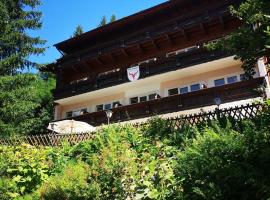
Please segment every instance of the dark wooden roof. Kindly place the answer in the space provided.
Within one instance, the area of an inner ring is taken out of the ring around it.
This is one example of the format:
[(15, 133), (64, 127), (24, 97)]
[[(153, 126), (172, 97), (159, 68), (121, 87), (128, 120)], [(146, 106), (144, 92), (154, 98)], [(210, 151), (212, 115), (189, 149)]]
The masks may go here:
[(79, 36), (66, 40), (54, 45), (58, 50), (63, 52), (66, 54), (71, 54), (88, 48), (94, 46), (110, 41), (117, 39), (122, 36), (135, 32), (149, 26), (153, 26), (159, 24), (164, 21), (171, 19), (177, 16), (183, 16), (188, 15), (190, 11), (195, 10), (199, 7), (208, 4), (218, 3), (222, 2), (225, 4), (229, 2), (234, 2), (237, 0), (223, 0), (217, 3), (216, 0), (171, 0), (148, 9), (142, 11), (127, 17), (121, 19), (114, 22), (87, 32)]

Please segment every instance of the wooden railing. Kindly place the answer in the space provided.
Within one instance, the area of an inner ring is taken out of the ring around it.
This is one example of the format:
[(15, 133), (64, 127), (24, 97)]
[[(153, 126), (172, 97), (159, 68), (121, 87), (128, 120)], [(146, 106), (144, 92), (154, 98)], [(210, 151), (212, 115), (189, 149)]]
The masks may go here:
[[(133, 104), (112, 109), (113, 113), (111, 120), (111, 122), (119, 122), (141, 118), (145, 117), (149, 117), (158, 114), (162, 114), (184, 110), (195, 108), (198, 108), (215, 104), (214, 99), (218, 97), (221, 99), (222, 103), (224, 103), (256, 97), (261, 96), (256, 90), (263, 82), (264, 78), (256, 78), (254, 79), (225, 85), (201, 90), (184, 94), (175, 95), (158, 99), (153, 100), (141, 103)], [(83, 121), (88, 123), (94, 126), (98, 126), (107, 122), (105, 111), (101, 111), (78, 116), (73, 118), (74, 120)]]
[[(146, 78), (152, 76), (163, 73), (176, 70), (185, 68), (190, 66), (199, 64), (211, 61), (222, 58), (229, 55), (218, 51), (210, 52), (203, 49), (196, 49), (191, 51), (182, 53), (176, 56), (159, 58), (155, 61), (148, 63), (140, 65), (140, 79)], [(126, 70), (113, 73), (98, 78), (94, 80), (92, 79), (72, 84), (66, 85), (56, 89), (54, 93), (55, 99), (59, 99), (77, 95), (97, 90), (104, 88), (113, 86), (125, 83), (129, 81), (128, 79)]]
[[(238, 107), (221, 109), (222, 110), (217, 110), (209, 112), (201, 113), (190, 115), (182, 116), (178, 116), (174, 118), (169, 118), (165, 119), (167, 126), (177, 130), (181, 130), (185, 126), (191, 126), (199, 124), (203, 122), (208, 122), (212, 120), (216, 120), (223, 116), (232, 118), (236, 120), (251, 119), (255, 117), (260, 114), (265, 107), (261, 104), (252, 104), (248, 105), (243, 105)], [(95, 137), (95, 133), (84, 133), (82, 134), (55, 134), (39, 135), (22, 137), (12, 138), (0, 139), (0, 145), (8, 145), (12, 146), (14, 145), (18, 145), (22, 143), (27, 143), (34, 146), (57, 146), (61, 145), (63, 141), (69, 142), (72, 145), (86, 140), (90, 140)], [(146, 124), (134, 124), (134, 126), (142, 126)]]

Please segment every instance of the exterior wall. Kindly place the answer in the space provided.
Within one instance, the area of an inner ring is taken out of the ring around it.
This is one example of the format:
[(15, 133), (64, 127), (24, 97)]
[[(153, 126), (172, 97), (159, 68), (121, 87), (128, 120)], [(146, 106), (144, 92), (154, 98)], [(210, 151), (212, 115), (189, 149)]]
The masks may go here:
[[(96, 105), (108, 103), (114, 101), (119, 101), (123, 105), (128, 105), (130, 102), (130, 98), (144, 95), (152, 93), (158, 93), (162, 97), (167, 96), (168, 90), (172, 88), (181, 87), (192, 84), (201, 83), (205, 84), (208, 87), (214, 87), (214, 80), (217, 79), (235, 75), (239, 75), (245, 72), (241, 68), (241, 64), (237, 61), (233, 60), (233, 57), (229, 57), (221, 60), (215, 61), (194, 66), (183, 69), (154, 76), (143, 79), (137, 81), (111, 87), (81, 95), (82, 96), (78, 95), (67, 99), (59, 100), (57, 110), (57, 114), (55, 120), (62, 119), (66, 117), (66, 112), (73, 111), (80, 109), (87, 108), (87, 112), (95, 112)], [(256, 67), (256, 76), (258, 76), (258, 70)]]

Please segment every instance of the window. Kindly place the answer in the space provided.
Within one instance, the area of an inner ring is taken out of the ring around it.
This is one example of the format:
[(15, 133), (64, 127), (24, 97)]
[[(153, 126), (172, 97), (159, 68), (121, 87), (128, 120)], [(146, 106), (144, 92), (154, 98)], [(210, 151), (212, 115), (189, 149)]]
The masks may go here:
[(133, 104), (138, 103), (138, 97), (132, 97), (134, 98), (130, 98), (130, 104)]
[(174, 89), (170, 89), (169, 88), (168, 93), (169, 96), (178, 94), (178, 88), (172, 88)]
[(109, 104), (105, 104), (104, 109), (107, 110), (111, 109), (112, 108), (112, 104), (110, 102)]
[(246, 80), (246, 75), (244, 74), (240, 74), (240, 80), (242, 81)]
[(66, 112), (66, 117), (68, 118), (72, 117), (72, 113), (74, 112), (70, 111), (68, 112)]
[(180, 94), (188, 93), (188, 87), (183, 87), (181, 88), (180, 89)]
[(120, 102), (118, 101), (114, 102), (113, 102), (112, 106), (113, 108), (117, 108), (117, 107), (121, 106)]
[(200, 90), (200, 84), (194, 84), (190, 86), (191, 90), (191, 92)]
[(96, 111), (102, 111), (103, 109), (103, 104), (98, 105), (96, 107)]
[(232, 76), (227, 78), (227, 82), (228, 84), (237, 82), (238, 81), (237, 76)]
[(147, 101), (147, 96), (144, 96), (140, 97), (140, 102), (144, 102)]
[(147, 97), (149, 97), (149, 100), (153, 100), (156, 99), (156, 95), (158, 94), (155, 93), (153, 94), (151, 94)]
[(225, 79), (223, 78), (221, 79), (214, 80), (214, 85), (216, 86), (220, 86), (225, 84)]

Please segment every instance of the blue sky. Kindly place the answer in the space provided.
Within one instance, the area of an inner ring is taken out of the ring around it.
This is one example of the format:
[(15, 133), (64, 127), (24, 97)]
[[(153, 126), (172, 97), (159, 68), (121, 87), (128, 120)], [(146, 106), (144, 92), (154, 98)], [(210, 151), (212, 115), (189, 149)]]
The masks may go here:
[(166, 1), (167, 0), (42, 0), (42, 5), (37, 9), (43, 12), (43, 16), (42, 18), (43, 24), (42, 30), (35, 31), (30, 33), (35, 36), (39, 36), (43, 39), (47, 40), (46, 47), (48, 47), (44, 55), (38, 56), (31, 56), (31, 60), (41, 63), (49, 63), (55, 61), (60, 55), (53, 45), (64, 40), (68, 39), (73, 33), (75, 29), (78, 24), (82, 25), (85, 32), (95, 28), (99, 23), (102, 16), (105, 15), (108, 19), (112, 14), (116, 15), (118, 19), (132, 14), (148, 8)]

